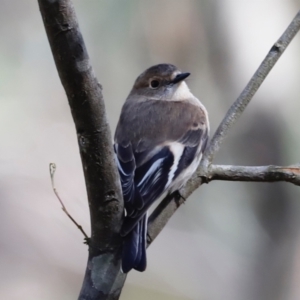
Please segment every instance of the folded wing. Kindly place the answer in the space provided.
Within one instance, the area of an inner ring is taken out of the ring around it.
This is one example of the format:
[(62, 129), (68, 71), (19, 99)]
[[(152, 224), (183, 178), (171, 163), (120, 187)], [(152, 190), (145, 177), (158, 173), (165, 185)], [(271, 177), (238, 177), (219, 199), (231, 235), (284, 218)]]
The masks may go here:
[[(201, 154), (206, 144), (208, 136), (207, 122), (205, 112), (199, 107), (185, 103), (175, 104), (181, 106), (179, 110), (174, 107), (174, 103), (170, 104), (162, 101), (146, 101), (139, 106), (131, 107), (124, 106), (123, 110), (132, 109), (131, 114), (132, 119), (122, 119), (122, 113), (116, 132), (114, 148), (122, 185), (126, 215), (121, 232), (125, 239), (123, 250), (123, 271), (128, 272), (132, 267), (141, 271), (146, 266), (145, 253), (146, 238), (145, 236), (147, 221), (145, 217), (147, 211), (154, 201), (162, 195), (184, 172)], [(164, 115), (164, 119), (158, 118), (157, 115)], [(155, 110), (160, 110), (160, 114), (157, 114)], [(146, 121), (148, 126), (144, 126)]]

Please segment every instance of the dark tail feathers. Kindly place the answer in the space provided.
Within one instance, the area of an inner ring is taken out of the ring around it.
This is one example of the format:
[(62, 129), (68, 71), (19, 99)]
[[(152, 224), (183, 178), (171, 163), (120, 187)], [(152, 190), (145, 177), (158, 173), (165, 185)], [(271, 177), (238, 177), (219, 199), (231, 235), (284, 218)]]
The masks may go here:
[(132, 269), (134, 269), (141, 272), (145, 270), (147, 262), (146, 259), (146, 245), (147, 223), (147, 213), (142, 218), (137, 224), (124, 238), (122, 257), (122, 273), (128, 273)]

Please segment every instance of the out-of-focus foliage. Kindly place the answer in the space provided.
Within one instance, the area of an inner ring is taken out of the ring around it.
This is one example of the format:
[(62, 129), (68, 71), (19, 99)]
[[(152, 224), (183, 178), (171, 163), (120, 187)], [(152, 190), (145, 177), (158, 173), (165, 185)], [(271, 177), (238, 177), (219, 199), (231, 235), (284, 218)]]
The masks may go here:
[[(80, 233), (63, 213), (51, 189), (47, 165), (54, 161), (58, 167), (56, 176), (57, 188), (73, 216), (88, 232), (89, 218), (85, 188), (74, 128), (66, 98), (56, 71), (36, 1), (0, 0), (0, 207), (0, 299), (75, 299), (79, 293), (87, 259), (87, 250)], [(193, 93), (202, 100), (209, 112), (213, 132), (229, 106), (233, 102), (270, 48), (292, 19), (299, 8), (300, 0), (272, 0), (250, 1), (225, 0), (207, 1), (172, 0), (130, 1), (87, 1), (73, 0), (95, 72), (104, 89), (105, 102), (113, 131), (122, 105), (136, 77), (149, 66), (163, 62), (172, 63), (193, 74), (187, 81)], [(269, 184), (214, 182), (196, 192), (176, 214), (149, 250), (148, 268), (145, 273), (130, 272), (121, 298), (125, 300), (146, 299), (230, 299), (234, 300), (275, 299), (295, 300), (300, 298), (299, 282), (300, 278), (299, 201), (299, 189), (287, 183)], [(226, 164), (292, 164), (300, 161), (300, 98), (300, 39), (298, 35), (273, 70), (228, 138), (216, 158), (216, 162)]]

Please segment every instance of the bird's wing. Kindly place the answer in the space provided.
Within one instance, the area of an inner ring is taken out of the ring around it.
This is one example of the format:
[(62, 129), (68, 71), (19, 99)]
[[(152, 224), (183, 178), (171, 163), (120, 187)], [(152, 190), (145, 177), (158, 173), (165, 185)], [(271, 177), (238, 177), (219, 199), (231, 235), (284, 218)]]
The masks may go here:
[[(143, 164), (136, 168), (134, 153), (131, 145), (125, 147), (121, 145), (115, 144), (114, 148), (121, 181), (126, 213), (127, 217), (134, 217), (144, 208), (148, 207), (164, 192), (168, 179), (168, 173), (173, 163), (173, 156), (168, 147), (164, 147)], [(124, 156), (128, 156), (129, 160), (124, 160)]]
[(124, 112), (122, 112), (115, 136), (115, 151), (120, 175), (124, 198), (125, 208), (127, 213), (122, 230), (122, 234), (125, 235), (131, 231), (146, 212), (153, 202), (163, 194), (171, 183), (183, 170), (189, 166), (205, 145), (208, 137), (208, 132), (207, 117), (205, 113), (201, 108), (188, 103), (160, 101), (147, 101), (137, 106), (133, 107), (126, 119), (122, 116)]

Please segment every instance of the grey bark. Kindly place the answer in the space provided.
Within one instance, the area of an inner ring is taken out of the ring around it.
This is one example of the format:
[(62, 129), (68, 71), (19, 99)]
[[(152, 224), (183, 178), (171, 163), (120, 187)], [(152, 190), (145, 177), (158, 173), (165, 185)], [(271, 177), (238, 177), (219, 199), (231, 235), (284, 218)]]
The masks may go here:
[(122, 240), (119, 234), (120, 227), (122, 223), (123, 207), (123, 201), (118, 172), (114, 162), (111, 133), (107, 119), (101, 86), (95, 77), (83, 39), (79, 29), (78, 23), (71, 0), (39, 0), (39, 5), (52, 52), (61, 81), (67, 95), (77, 134), (88, 197), (91, 221), (91, 237), (89, 241), (89, 253), (85, 277), (79, 299), (118, 299), (125, 279), (125, 274), (119, 274), (121, 257), (120, 253)]
[[(90, 65), (88, 56), (71, 0), (38, 0), (46, 31), (59, 75), (67, 95), (76, 129), (88, 196), (91, 219), (91, 237), (89, 241), (89, 254), (85, 276), (79, 299), (118, 299), (120, 295), (126, 276), (120, 272), (120, 253), (122, 240), (119, 234), (123, 212), (123, 202), (117, 169), (114, 163), (110, 129), (107, 121), (104, 102), (100, 85), (97, 80)], [(203, 183), (203, 179), (214, 166), (209, 167), (215, 154), (227, 134), (229, 129), (241, 114), (269, 72), (300, 28), (300, 11), (281, 38), (276, 42), (263, 62), (241, 95), (232, 106), (220, 125), (204, 155), (203, 162), (193, 177), (181, 191), (183, 198), (176, 201), (169, 195), (165, 198), (149, 218), (149, 231), (150, 243), (156, 237), (176, 210), (193, 191)], [(290, 170), (281, 171), (280, 175), (290, 176)], [(220, 166), (214, 170), (221, 180)], [(252, 172), (253, 180), (260, 178), (257, 172)], [(270, 174), (270, 170), (265, 170), (266, 179)], [(233, 168), (231, 175), (238, 170)]]
[(209, 182), (213, 180), (241, 181), (254, 182), (271, 182), (284, 181), (292, 183), (298, 186), (300, 185), (300, 164), (289, 166), (284, 167), (282, 166), (242, 166), (210, 165), (207, 173), (203, 177), (204, 182)]

